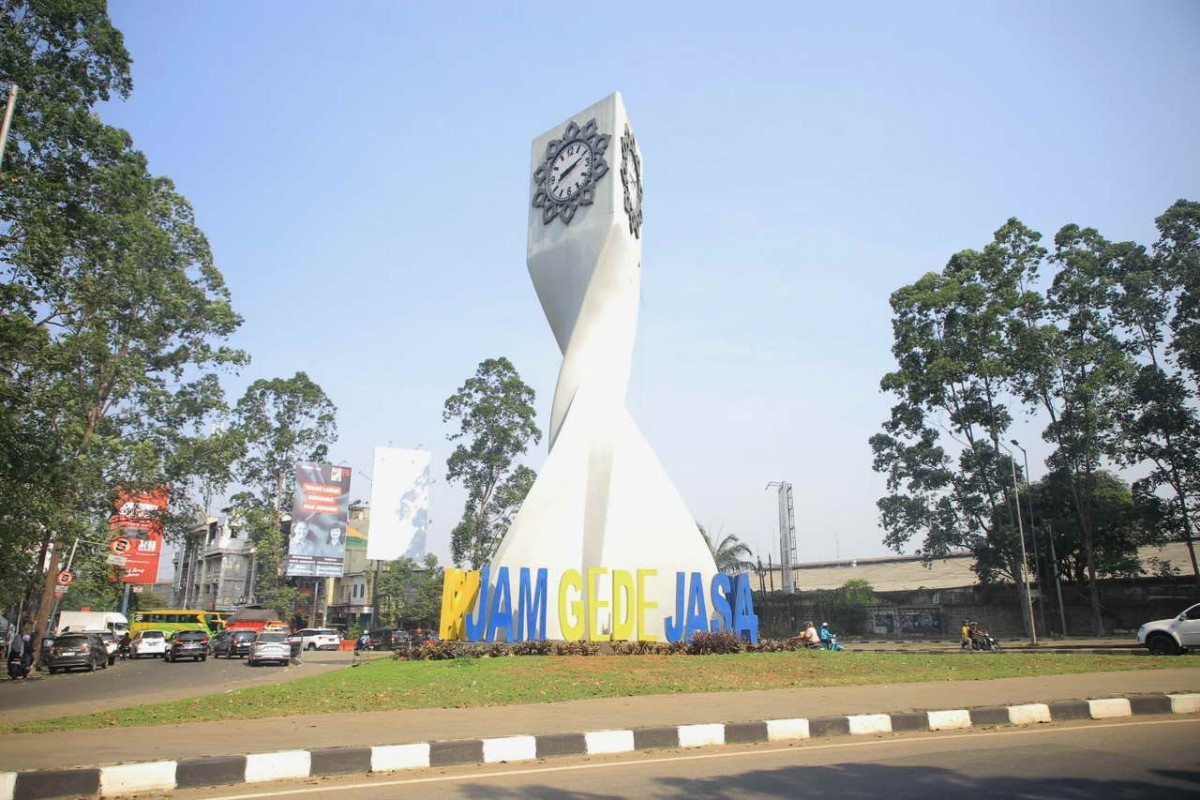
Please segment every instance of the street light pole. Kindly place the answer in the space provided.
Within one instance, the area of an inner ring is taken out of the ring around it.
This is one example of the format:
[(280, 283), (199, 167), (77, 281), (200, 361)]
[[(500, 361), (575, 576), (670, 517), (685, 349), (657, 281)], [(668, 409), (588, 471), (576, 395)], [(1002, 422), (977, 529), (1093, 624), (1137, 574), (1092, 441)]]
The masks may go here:
[(1041, 572), (1037, 533), (1032, 502), (1032, 481), (1029, 469), (1028, 455), (1026, 449), (1015, 439), (1010, 439), (1011, 443), (1022, 451), (1027, 489), (1026, 497), (1028, 514), (1031, 528), (1031, 540), (1033, 544), (1035, 571), (1039, 592), (1038, 606), (1040, 622), (1044, 631), (1048, 630), (1046, 618), (1043, 576)]
[(1015, 456), (1009, 448), (1002, 443), (998, 443), (1010, 456), (1010, 465), (1012, 472), (1012, 478), (1014, 490), (1014, 496), (1020, 541), (1021, 559), (1021, 578), (1024, 588), (1024, 598), (1025, 612), (1029, 621), (1030, 637), (1030, 643), (1036, 646), (1037, 642), (1036, 622), (1033, 613), (1027, 566), (1027, 555), (1024, 537), (1022, 516), (1020, 511), (1019, 492), (1015, 467)]

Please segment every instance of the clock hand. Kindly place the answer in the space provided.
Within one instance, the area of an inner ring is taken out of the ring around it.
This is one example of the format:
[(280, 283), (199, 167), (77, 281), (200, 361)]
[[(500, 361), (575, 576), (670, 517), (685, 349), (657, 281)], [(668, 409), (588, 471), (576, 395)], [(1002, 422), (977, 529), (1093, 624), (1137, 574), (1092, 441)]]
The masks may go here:
[(582, 156), (574, 162), (559, 175), (560, 180), (566, 177), (582, 160)]

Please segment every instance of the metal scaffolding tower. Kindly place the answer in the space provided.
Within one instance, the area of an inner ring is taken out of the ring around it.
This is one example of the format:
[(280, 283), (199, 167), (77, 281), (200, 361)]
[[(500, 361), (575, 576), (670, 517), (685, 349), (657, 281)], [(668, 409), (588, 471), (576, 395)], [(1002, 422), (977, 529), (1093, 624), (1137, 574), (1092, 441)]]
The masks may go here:
[(798, 562), (798, 558), (795, 527), (792, 484), (783, 480), (782, 482), (769, 482), (766, 487), (778, 486), (779, 527), (781, 576), (784, 593), (794, 593), (797, 588), (793, 568)]

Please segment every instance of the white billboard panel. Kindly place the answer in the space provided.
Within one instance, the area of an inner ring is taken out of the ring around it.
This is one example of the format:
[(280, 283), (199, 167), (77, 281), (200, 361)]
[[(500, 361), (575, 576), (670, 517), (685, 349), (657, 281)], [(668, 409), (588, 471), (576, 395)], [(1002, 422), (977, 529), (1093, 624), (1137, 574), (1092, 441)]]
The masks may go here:
[(429, 488), (431, 484), (430, 455), (429, 451), (381, 447), (375, 447), (370, 506), (371, 510), (370, 525), (367, 541), (367, 559), (392, 561), (405, 556), (421, 561), (426, 551), (426, 532), (428, 524)]

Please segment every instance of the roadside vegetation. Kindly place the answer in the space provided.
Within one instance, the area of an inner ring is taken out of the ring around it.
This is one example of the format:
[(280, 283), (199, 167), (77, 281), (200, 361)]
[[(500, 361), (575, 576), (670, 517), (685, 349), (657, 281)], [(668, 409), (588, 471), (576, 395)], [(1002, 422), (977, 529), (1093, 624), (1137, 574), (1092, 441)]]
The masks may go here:
[(9, 733), (183, 724), (194, 722), (430, 708), (464, 708), (627, 696), (988, 679), (1200, 666), (1200, 659), (1044, 654), (946, 655), (804, 651), (710, 656), (544, 657), (477, 658), (442, 661), (399, 661), (388, 659), (275, 685), (146, 706), (4, 726), (0, 732)]

